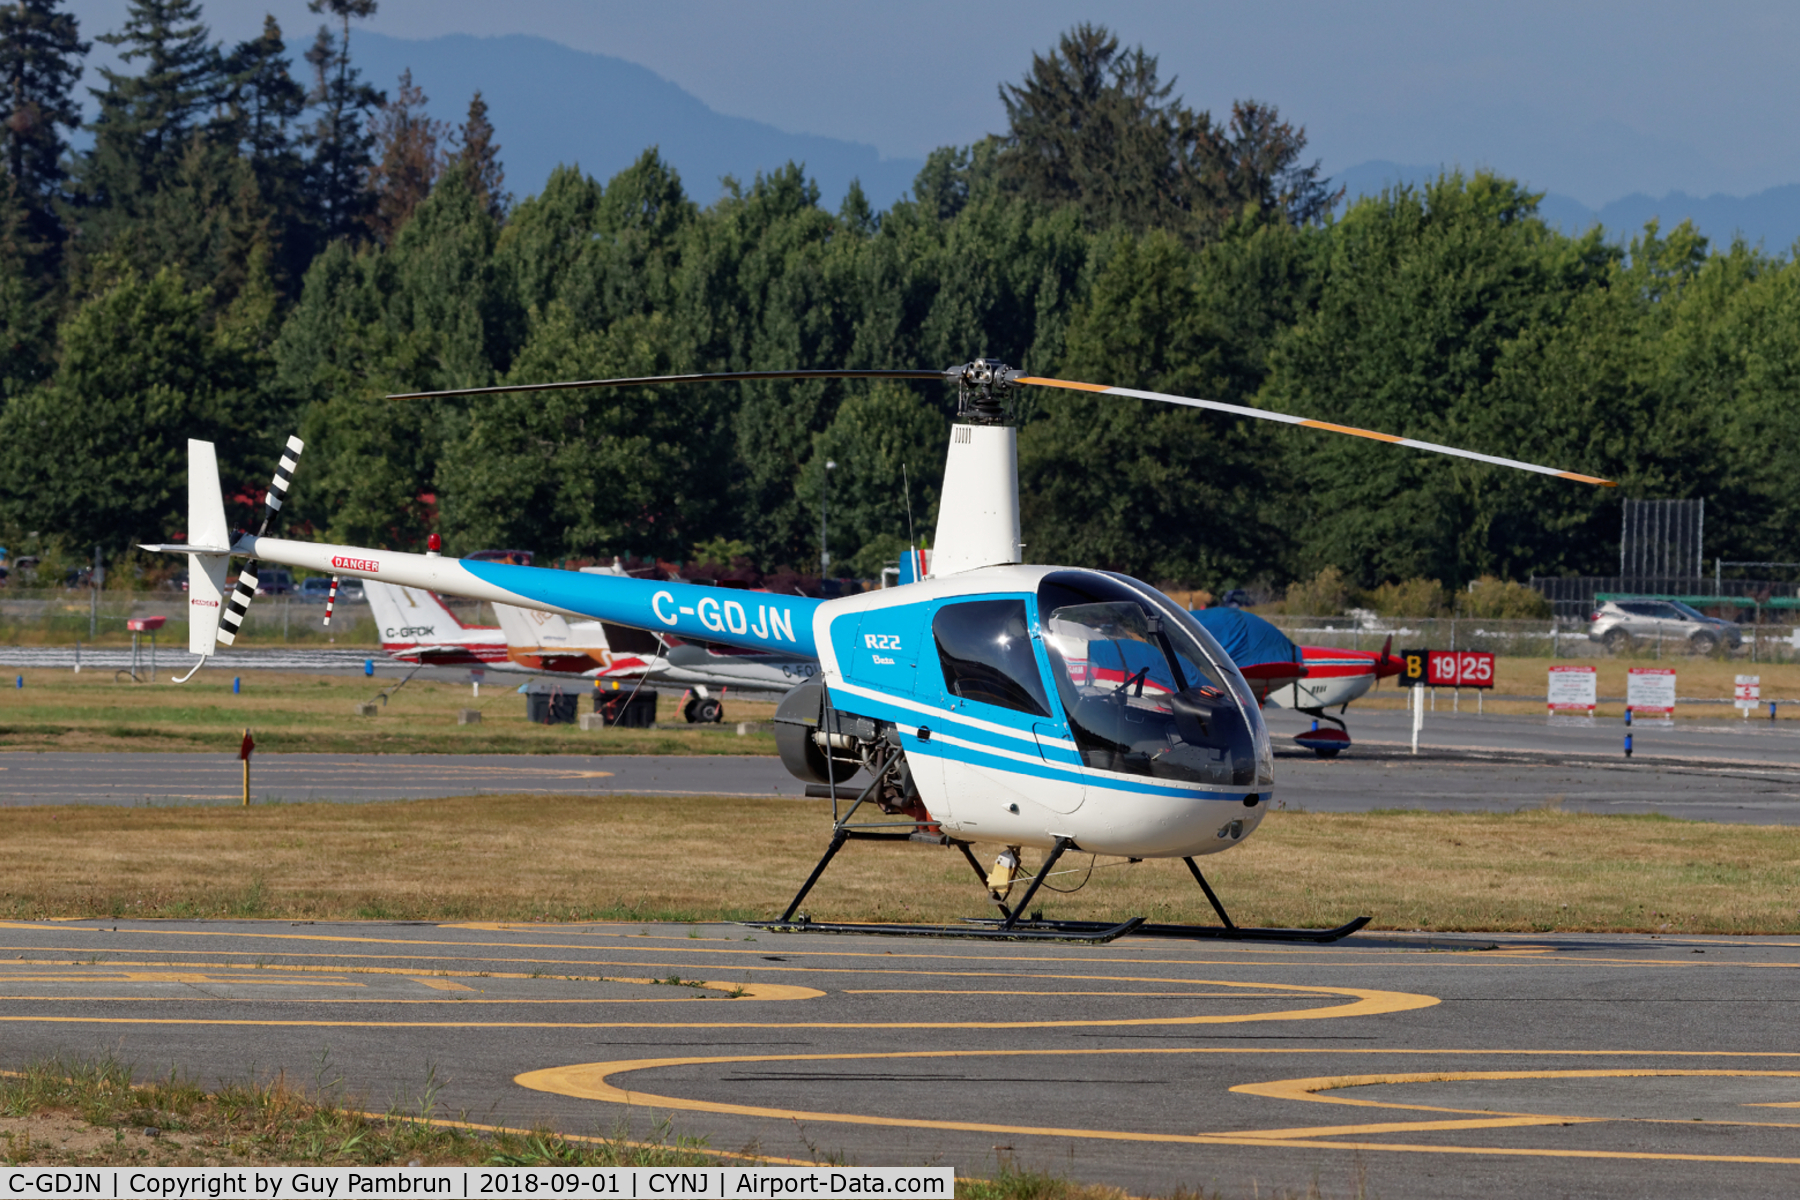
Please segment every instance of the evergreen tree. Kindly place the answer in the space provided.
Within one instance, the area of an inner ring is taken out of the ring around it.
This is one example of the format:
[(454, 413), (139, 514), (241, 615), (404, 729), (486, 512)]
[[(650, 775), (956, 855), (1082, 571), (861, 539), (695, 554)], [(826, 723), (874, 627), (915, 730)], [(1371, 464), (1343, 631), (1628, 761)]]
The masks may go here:
[[(228, 430), (215, 380), (220, 363), (202, 323), (207, 297), (186, 289), (178, 272), (166, 269), (145, 280), (130, 270), (79, 308), (63, 325), (57, 374), (48, 384), (12, 401), (0, 422), (0, 474), (10, 486), (0, 489), (5, 517), (18, 527), (48, 530), (76, 546), (158, 540), (185, 524), (186, 438), (216, 438)], [(239, 475), (230, 467), (235, 446), (227, 443), (224, 475), (235, 484)]]
[[(1262, 403), (1291, 413), (1537, 462), (1554, 461), (1578, 396), (1565, 394), (1548, 407), (1542, 394), (1498, 387), (1527, 332), (1561, 326), (1584, 294), (1604, 284), (1620, 254), (1596, 230), (1573, 240), (1556, 233), (1537, 214), (1538, 197), (1511, 181), (1480, 172), (1470, 178), (1450, 174), (1421, 189), (1402, 188), (1360, 201), (1330, 227), (1316, 307), (1276, 338)], [(1483, 573), (1511, 575), (1529, 564), (1513, 520), (1533, 521), (1536, 506), (1555, 499), (1550, 481), (1453, 458), (1405, 452), (1361, 439), (1286, 430), (1286, 466), (1299, 486), (1285, 524), (1298, 532), (1294, 574), (1305, 577), (1335, 565), (1362, 585), (1424, 577), (1457, 586)], [(1559, 465), (1592, 468), (1586, 461)]]
[(1328, 180), (1320, 179), (1320, 161), (1305, 166), (1299, 159), (1307, 144), (1305, 129), (1281, 120), (1276, 107), (1250, 100), (1234, 102), (1230, 121), (1217, 142), (1225, 184), (1219, 219), (1226, 220), (1247, 208), (1264, 217), (1284, 219), (1297, 225), (1320, 222), (1345, 195), (1344, 189), (1331, 190)]
[(153, 196), (176, 175), (192, 136), (199, 131), (223, 92), (222, 63), (195, 0), (133, 0), (121, 31), (102, 35), (99, 40), (120, 48), (120, 58), (127, 63), (142, 63), (141, 73), (131, 76), (107, 67), (100, 70), (107, 87), (93, 90), (100, 107), (91, 127), (95, 143), (78, 171), (84, 223), (95, 243), (103, 246), (144, 218)]
[(1077, 204), (1100, 226), (1121, 223), (1137, 229), (1185, 224), (1185, 215), (1214, 208), (1222, 185), (1212, 151), (1217, 136), (1208, 113), (1191, 111), (1178, 99), (1170, 99), (1175, 81), (1160, 82), (1157, 59), (1139, 47), (1121, 54), (1118, 38), (1104, 27), (1084, 23), (1064, 34), (1049, 55), (1036, 55), (1022, 84), (1002, 84), (999, 92), (1009, 120), (999, 164), (1003, 179), (1023, 194), (1047, 204)]
[(351, 19), (372, 17), (377, 7), (377, 0), (308, 0), (313, 13), (326, 13), (340, 20), (340, 32), (335, 36), (328, 25), (322, 25), (305, 58), (314, 71), (315, 82), (307, 100), (322, 111), (304, 140), (312, 149), (310, 172), (314, 202), (321, 215), (322, 232), (329, 239), (360, 235), (373, 202), (367, 184), (376, 136), (368, 126), (369, 115), (386, 102), (385, 94), (362, 81), (360, 71), (351, 65), (349, 43)]
[(1065, 34), (1050, 55), (1036, 55), (1023, 83), (1000, 85), (1009, 125), (997, 161), (1002, 179), (1021, 194), (1051, 205), (1078, 205), (1098, 227), (1122, 225), (1139, 231), (1156, 226), (1178, 230), (1191, 239), (1210, 239), (1248, 208), (1266, 217), (1304, 224), (1320, 220), (1343, 193), (1332, 193), (1316, 162), (1308, 167), (1299, 160), (1306, 144), (1305, 130), (1282, 121), (1274, 107), (1247, 100), (1234, 104), (1230, 123), (1221, 130), (1206, 112), (1190, 110), (1159, 77), (1158, 60), (1140, 47), (1122, 53), (1116, 36), (1103, 27), (1083, 23)]
[[(6, 162), (26, 218), (20, 236), (29, 253), (44, 254), (36, 273), (47, 276), (54, 272), (54, 248), (61, 243), (62, 231), (56, 208), (64, 198), (66, 141), (60, 129), (76, 127), (80, 122), (79, 107), (71, 95), (90, 44), (79, 40), (76, 17), (58, 10), (58, 0), (16, 0), (0, 8), (0, 85), (5, 88), (9, 112), (5, 122)], [(34, 281), (41, 291), (48, 281)]]
[(260, 196), (271, 213), (271, 273), (282, 289), (295, 289), (316, 247), (316, 221), (309, 209), (305, 183), (305, 167), (291, 130), (305, 107), (306, 91), (293, 79), (280, 25), (269, 15), (259, 36), (239, 44), (226, 60), (228, 126), (230, 138), (250, 164)]
[(36, 295), (36, 254), (28, 233), (28, 212), (11, 175), (0, 177), (0, 406), (9, 397), (17, 395), (47, 374), (52, 364), (53, 333), (49, 306)]
[(377, 160), (369, 179), (374, 201), (366, 222), (379, 241), (390, 244), (399, 230), (428, 195), (444, 164), (439, 144), (449, 132), (446, 124), (432, 120), (426, 112), (427, 96), (413, 84), (410, 69), (401, 74), (398, 93), (383, 106), (371, 127), (375, 138)]
[(488, 118), (488, 108), (481, 92), (477, 90), (472, 97), (466, 119), (457, 134), (458, 151), (452, 159), (453, 166), (466, 174), (469, 185), (482, 205), (495, 220), (503, 221), (512, 203), (512, 196), (504, 188), (504, 171), (498, 157), (500, 146), (494, 139), (494, 128)]

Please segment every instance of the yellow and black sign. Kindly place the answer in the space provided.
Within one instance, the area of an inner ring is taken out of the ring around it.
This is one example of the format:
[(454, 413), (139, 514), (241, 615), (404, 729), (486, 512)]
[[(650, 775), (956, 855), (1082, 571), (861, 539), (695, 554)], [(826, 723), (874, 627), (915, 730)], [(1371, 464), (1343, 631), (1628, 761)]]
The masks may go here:
[(1401, 650), (1399, 656), (1403, 665), (1402, 670), (1396, 682), (1401, 686), (1421, 686), (1426, 683), (1429, 654), (1427, 648)]

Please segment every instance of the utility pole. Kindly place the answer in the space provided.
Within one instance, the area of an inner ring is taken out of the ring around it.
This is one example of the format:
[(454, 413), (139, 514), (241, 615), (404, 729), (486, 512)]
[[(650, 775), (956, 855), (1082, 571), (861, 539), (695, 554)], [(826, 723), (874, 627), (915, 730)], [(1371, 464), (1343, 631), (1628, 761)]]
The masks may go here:
[(830, 472), (836, 469), (837, 464), (832, 460), (826, 460), (822, 477), (821, 500), (821, 551), (820, 555), (821, 571), (821, 580), (828, 576), (831, 561), (828, 549), (827, 508)]
[(94, 549), (93, 567), (90, 577), (90, 642), (97, 637), (97, 612), (99, 591), (104, 582), (104, 569), (102, 561), (102, 548), (97, 544)]

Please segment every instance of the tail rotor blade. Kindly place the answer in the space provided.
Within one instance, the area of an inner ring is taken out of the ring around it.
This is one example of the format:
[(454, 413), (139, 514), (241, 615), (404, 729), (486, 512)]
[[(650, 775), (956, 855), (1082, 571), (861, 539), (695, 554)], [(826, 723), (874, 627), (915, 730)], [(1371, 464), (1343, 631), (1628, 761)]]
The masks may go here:
[(241, 571), (235, 588), (220, 618), (219, 641), (227, 645), (233, 645), (249, 606), (256, 593), (258, 582), (251, 570), (251, 562), (247, 562), (245, 568)]
[(279, 513), (285, 501), (298, 461), (304, 448), (304, 443), (299, 437), (290, 435), (286, 444), (286, 449), (279, 462), (265, 499), (267, 510), (259, 536), (266, 533), (271, 520)]
[(1063, 389), (1165, 402), (1268, 421), (1322, 430), (1466, 459), (1606, 487), (1618, 486), (1614, 481), (1560, 469), (1355, 427), (1240, 405), (1140, 390), (1033, 376), (1014, 376), (1012, 383)]
[[(255, 559), (247, 559), (230, 598), (221, 614), (218, 640), (226, 645), (233, 645), (259, 585), (253, 570)], [(281, 511), (305, 443), (298, 437), (290, 435), (265, 498), (266, 512), (257, 537), (266, 535), (273, 518)]]

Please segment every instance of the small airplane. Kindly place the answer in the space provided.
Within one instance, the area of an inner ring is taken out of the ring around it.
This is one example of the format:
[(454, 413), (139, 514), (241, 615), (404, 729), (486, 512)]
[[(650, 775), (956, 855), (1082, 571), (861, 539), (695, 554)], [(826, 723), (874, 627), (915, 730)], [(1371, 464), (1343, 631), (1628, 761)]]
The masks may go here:
[(569, 620), (559, 614), (497, 603), (493, 605), (499, 626), (465, 625), (432, 591), (371, 580), (364, 585), (385, 653), (397, 661), (417, 666), (478, 667), (492, 672), (630, 684), (635, 686), (673, 685), (688, 688), (682, 714), (689, 723), (720, 723), (723, 719), (722, 695), (728, 690), (783, 692), (818, 673), (817, 660), (685, 641), (594, 620)]
[[(556, 673), (572, 672), (593, 679), (682, 686), (690, 691), (682, 710), (688, 723), (712, 724), (723, 721), (723, 694), (729, 690), (783, 693), (819, 673), (816, 658), (753, 650), (653, 633), (598, 621), (571, 621), (558, 614), (502, 604), (494, 605), (512, 662)], [(583, 573), (614, 576), (610, 569), (589, 567)]]
[(511, 667), (505, 635), (499, 627), (466, 625), (431, 591), (370, 579), (363, 586), (384, 652), (397, 661), (418, 666), (471, 667), (506, 670)]
[(1341, 715), (1349, 703), (1370, 691), (1380, 679), (1400, 674), (1404, 662), (1391, 653), (1391, 635), (1379, 653), (1318, 646), (1298, 646), (1267, 619), (1231, 606), (1194, 610), (1192, 615), (1215, 636), (1237, 664), (1260, 702), (1294, 710), (1336, 726), (1305, 731), (1295, 736), (1296, 743), (1322, 757), (1334, 757), (1352, 743), (1342, 720), (1325, 711), (1336, 707)]
[[(1194, 859), (1238, 846), (1259, 827), (1275, 795), (1274, 759), (1258, 702), (1230, 656), (1190, 613), (1147, 584), (1115, 572), (1022, 563), (1017, 462), (1018, 399), (1026, 388), (1061, 389), (1176, 404), (1349, 435), (1607, 487), (1610, 481), (1515, 460), (1239, 405), (1039, 376), (982, 359), (941, 370), (762, 371), (530, 384), (392, 396), (389, 400), (420, 401), (447, 395), (746, 381), (842, 379), (936, 381), (958, 389), (929, 577), (915, 585), (826, 600), (446, 557), (269, 537), (304, 444), (292, 437), (274, 477), (260, 531), (233, 538), (227, 528), (213, 445), (189, 440), (189, 542), (145, 548), (189, 555), (190, 649), (203, 663), (220, 641), (230, 645), (255, 595), (255, 561), (378, 580), (745, 649), (817, 659), (820, 673), (788, 692), (776, 715), (776, 740), (785, 767), (833, 805), (832, 836), (824, 855), (773, 928), (1102, 942), (1128, 934), (1333, 941), (1363, 927), (1366, 915), (1331, 930), (1250, 930), (1233, 923)], [(948, 925), (833, 925), (812, 922), (799, 908), (835, 855), (852, 839), (952, 846), (969, 863), (1001, 915), (988, 921)], [(1181, 858), (1219, 917), (1219, 926), (1042, 920), (1029, 906), (1070, 851), (1132, 859)], [(1025, 846), (1046, 851), (1020, 900), (1008, 904)], [(222, 585), (232, 556), (250, 558), (228, 600)], [(989, 870), (970, 848), (978, 842), (1004, 847)]]

